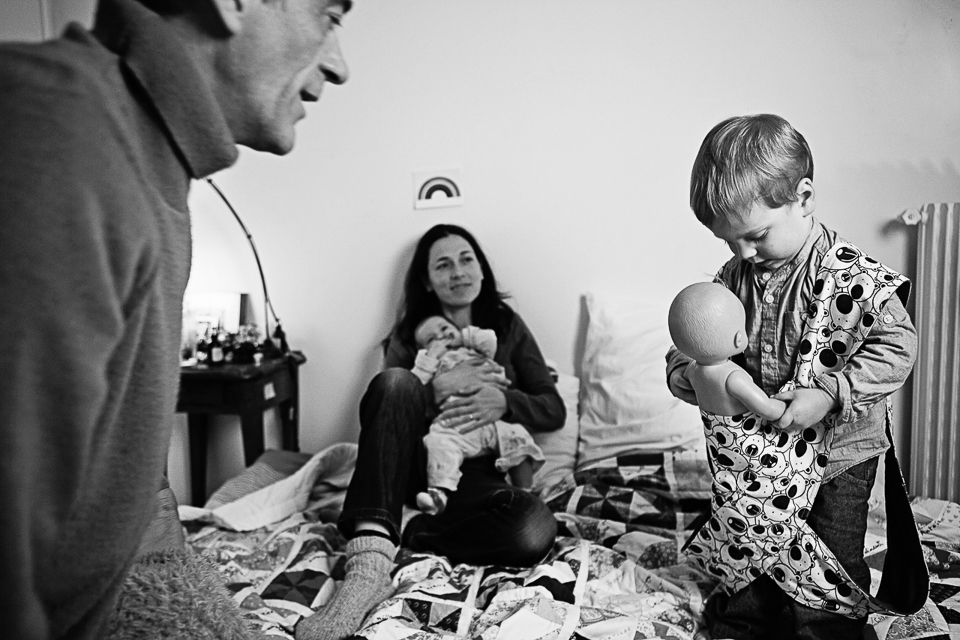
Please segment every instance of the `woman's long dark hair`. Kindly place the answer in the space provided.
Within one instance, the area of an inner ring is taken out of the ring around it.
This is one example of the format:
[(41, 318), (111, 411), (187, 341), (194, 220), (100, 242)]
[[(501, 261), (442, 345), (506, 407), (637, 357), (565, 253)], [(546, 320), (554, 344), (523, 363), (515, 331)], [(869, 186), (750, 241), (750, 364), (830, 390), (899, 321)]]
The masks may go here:
[(383, 342), (385, 349), (392, 336), (396, 336), (403, 344), (414, 345), (414, 331), (422, 320), (433, 315), (443, 315), (441, 304), (435, 293), (427, 289), (430, 250), (436, 241), (445, 237), (458, 236), (467, 241), (473, 250), (479, 262), (483, 277), (480, 292), (471, 307), (473, 324), (481, 328), (493, 329), (502, 340), (514, 315), (514, 311), (504, 302), (509, 296), (498, 289), (495, 277), (484, 253), (473, 235), (458, 225), (438, 224), (427, 231), (418, 242), (404, 282), (404, 295), (399, 308), (398, 319), (391, 333)]

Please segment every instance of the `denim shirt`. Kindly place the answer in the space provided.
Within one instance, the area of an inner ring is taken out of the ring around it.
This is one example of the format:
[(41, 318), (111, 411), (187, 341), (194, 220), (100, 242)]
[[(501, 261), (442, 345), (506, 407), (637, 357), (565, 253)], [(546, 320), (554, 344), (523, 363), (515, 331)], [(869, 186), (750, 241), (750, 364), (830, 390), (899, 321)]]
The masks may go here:
[[(715, 279), (735, 293), (745, 307), (748, 345), (743, 353), (733, 358), (769, 396), (775, 394), (794, 374), (798, 346), (817, 274), (824, 255), (841, 237), (814, 219), (811, 230), (802, 248), (793, 260), (771, 272), (735, 257), (722, 266)], [(813, 383), (839, 402), (838, 418), (831, 455), (823, 478), (827, 481), (853, 466), (883, 453), (890, 446), (886, 431), (886, 404), (883, 400), (902, 386), (912, 369), (916, 357), (918, 341), (915, 329), (900, 298), (893, 294), (884, 306), (882, 314), (859, 349), (840, 371), (817, 376)], [(685, 366), (690, 359), (672, 347), (668, 353), (668, 377), (678, 366)]]

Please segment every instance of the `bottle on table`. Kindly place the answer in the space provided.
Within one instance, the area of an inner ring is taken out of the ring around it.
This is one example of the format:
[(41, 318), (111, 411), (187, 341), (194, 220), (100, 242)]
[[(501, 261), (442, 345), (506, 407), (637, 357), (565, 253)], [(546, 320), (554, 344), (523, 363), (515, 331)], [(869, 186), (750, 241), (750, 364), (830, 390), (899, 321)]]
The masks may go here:
[(209, 356), (210, 354), (209, 349), (210, 345), (209, 338), (209, 329), (207, 329), (198, 339), (196, 344), (195, 353), (196, 360), (199, 365), (207, 365), (209, 362)]
[(219, 324), (214, 332), (213, 330), (209, 345), (209, 364), (212, 366), (219, 366), (224, 364), (224, 348), (220, 338), (221, 328)]

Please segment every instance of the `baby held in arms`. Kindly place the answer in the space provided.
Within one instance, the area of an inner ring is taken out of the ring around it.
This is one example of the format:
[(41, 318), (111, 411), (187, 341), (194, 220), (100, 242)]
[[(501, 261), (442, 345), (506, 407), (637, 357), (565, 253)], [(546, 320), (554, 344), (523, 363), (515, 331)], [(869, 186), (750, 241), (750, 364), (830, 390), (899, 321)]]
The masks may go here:
[[(456, 491), (461, 476), (460, 467), (464, 459), (498, 453), (496, 465), (500, 471), (508, 472), (512, 485), (526, 489), (532, 486), (534, 472), (544, 463), (544, 456), (528, 431), (521, 425), (498, 421), (465, 431), (445, 426), (440, 421), (434, 421), (423, 441), (427, 451), (427, 467), (428, 489), (417, 494), (417, 506), (426, 513), (433, 515), (441, 513), (445, 509), (449, 492)], [(415, 331), (414, 337), (419, 348), (413, 371), (425, 385), (437, 374), (448, 371), (460, 362), (478, 358), (494, 358), (497, 347), (497, 336), (493, 330), (469, 326), (459, 329), (443, 316), (430, 316), (422, 321)]]

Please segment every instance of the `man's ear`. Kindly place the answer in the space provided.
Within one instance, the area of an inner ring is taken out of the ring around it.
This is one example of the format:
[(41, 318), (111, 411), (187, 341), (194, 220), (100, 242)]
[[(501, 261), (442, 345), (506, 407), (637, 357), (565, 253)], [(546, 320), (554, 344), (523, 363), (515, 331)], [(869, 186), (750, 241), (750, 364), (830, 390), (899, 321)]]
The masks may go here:
[(797, 197), (805, 217), (813, 213), (815, 208), (815, 190), (811, 179), (804, 177), (798, 184), (796, 191)]
[(251, 0), (210, 0), (213, 10), (226, 30), (231, 35), (235, 35), (241, 30), (243, 14), (248, 11)]
[(742, 351), (746, 347), (747, 343), (747, 338), (744, 331), (738, 330), (735, 335), (734, 342), (734, 347)]

